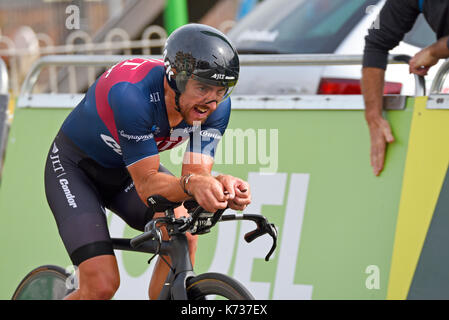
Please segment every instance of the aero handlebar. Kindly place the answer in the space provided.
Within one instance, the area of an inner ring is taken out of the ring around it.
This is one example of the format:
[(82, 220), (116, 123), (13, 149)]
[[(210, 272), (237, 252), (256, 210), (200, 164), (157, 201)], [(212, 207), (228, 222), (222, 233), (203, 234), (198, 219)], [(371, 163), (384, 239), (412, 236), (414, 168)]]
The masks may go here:
[(277, 246), (277, 230), (274, 224), (270, 223), (264, 216), (257, 214), (230, 214), (222, 215), (226, 209), (221, 209), (213, 213), (207, 212), (194, 200), (188, 200), (183, 203), (191, 216), (176, 219), (172, 210), (182, 204), (173, 202), (159, 195), (155, 195), (148, 198), (149, 207), (155, 212), (166, 211), (166, 216), (151, 221), (146, 224), (144, 233), (133, 238), (130, 243), (133, 248), (137, 247), (148, 240), (155, 239), (161, 246), (162, 240), (162, 234), (157, 224), (165, 225), (170, 227), (172, 233), (182, 233), (187, 231), (193, 234), (201, 234), (208, 233), (215, 224), (220, 221), (250, 220), (256, 223), (256, 229), (245, 234), (244, 239), (248, 243), (265, 234), (269, 234), (273, 241), (273, 245), (268, 253), (265, 258), (267, 262)]

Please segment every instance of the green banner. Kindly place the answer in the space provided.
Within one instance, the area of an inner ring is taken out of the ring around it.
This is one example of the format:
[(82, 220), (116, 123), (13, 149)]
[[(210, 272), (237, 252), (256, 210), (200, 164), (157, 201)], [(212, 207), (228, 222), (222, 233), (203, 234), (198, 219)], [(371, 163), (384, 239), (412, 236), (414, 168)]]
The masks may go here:
[[(388, 150), (385, 170), (380, 177), (374, 177), (369, 162), (369, 137), (362, 110), (333, 111), (315, 110), (233, 110), (229, 127), (217, 150), (215, 172), (231, 174), (248, 180), (251, 185), (253, 200), (246, 213), (262, 213), (279, 227), (278, 247), (270, 262), (262, 260), (272, 245), (270, 238), (265, 236), (249, 244), (244, 241), (243, 235), (255, 227), (249, 222), (223, 222), (209, 234), (200, 236), (196, 262), (196, 272), (217, 271), (226, 273), (243, 282), (257, 299), (386, 299), (387, 289), (410, 126), (414, 101), (410, 99), (406, 110), (388, 111), (388, 117), (395, 131), (396, 141)], [(3, 227), (0, 240), (2, 255), (0, 266), (0, 299), (9, 299), (20, 281), (32, 269), (40, 265), (54, 264), (67, 268), (71, 263), (61, 241), (52, 215), (46, 202), (43, 185), (44, 162), (52, 140), (70, 109), (20, 109), (16, 111), (10, 134), (0, 194), (0, 222)], [(148, 258), (146, 254), (116, 251), (121, 275), (121, 285), (115, 299), (147, 299), (147, 288), (153, 265), (147, 265)], [(116, 216), (107, 212), (112, 237), (130, 237), (138, 234)], [(185, 146), (161, 154), (162, 163), (179, 176), (181, 157)]]
[(449, 278), (446, 270), (449, 265), (449, 256), (446, 249), (447, 229), (449, 225), (449, 204), (448, 200), (449, 190), (449, 176), (448, 172), (449, 162), (449, 150), (446, 145), (449, 140), (449, 110), (448, 106), (441, 105), (439, 109), (427, 108), (427, 100), (436, 98), (418, 97), (415, 100), (413, 115), (410, 131), (408, 148), (395, 236), (395, 241), (390, 272), (387, 299), (448, 299), (449, 285)]
[[(213, 235), (208, 235), (209, 240), (200, 242), (198, 254), (198, 266), (200, 271), (207, 271), (213, 264), (244, 282), (258, 299), (385, 299), (400, 196), (403, 171), (407, 149), (409, 129), (412, 113), (410, 108), (405, 111), (390, 111), (388, 116), (395, 130), (397, 142), (388, 151), (386, 170), (381, 177), (374, 177), (369, 162), (369, 138), (362, 111), (233, 111), (230, 130), (223, 139), (221, 146), (225, 146), (231, 137), (236, 141), (242, 137), (240, 130), (246, 133), (245, 162), (239, 165), (234, 151), (234, 164), (216, 164), (215, 170), (248, 179), (251, 185), (254, 201), (247, 211), (251, 213), (262, 213), (279, 227), (279, 248), (274, 259), (267, 263), (262, 259), (270, 247), (269, 237), (247, 245), (242, 236), (253, 227), (249, 222), (226, 229), (228, 234), (218, 248)], [(233, 249), (229, 255), (233, 259), (228, 262), (224, 254), (229, 247)], [(269, 167), (274, 170), (272, 174), (267, 173)]]
[(65, 267), (71, 264), (57, 231), (55, 222), (47, 203), (44, 191), (44, 167), (47, 154), (55, 134), (70, 110), (44, 109), (19, 109), (15, 110), (14, 118), (9, 135), (0, 190), (0, 223), (2, 230), (0, 237), (2, 256), (0, 264), (1, 281), (0, 292), (0, 299), (10, 299), (17, 285), (26, 274), (37, 266), (47, 264), (55, 264)]

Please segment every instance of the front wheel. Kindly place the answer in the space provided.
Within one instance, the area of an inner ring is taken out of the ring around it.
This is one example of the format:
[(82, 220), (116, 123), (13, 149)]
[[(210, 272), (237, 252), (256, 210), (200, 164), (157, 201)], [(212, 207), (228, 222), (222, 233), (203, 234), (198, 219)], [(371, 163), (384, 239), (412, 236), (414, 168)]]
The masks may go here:
[(190, 300), (219, 299), (238, 300), (254, 300), (254, 298), (248, 290), (238, 281), (226, 275), (218, 273), (205, 273), (187, 280), (186, 290), (189, 301)]
[(17, 288), (11, 300), (62, 300), (67, 295), (74, 290), (67, 281), (70, 276), (63, 268), (52, 265), (47, 265), (36, 268), (26, 275)]

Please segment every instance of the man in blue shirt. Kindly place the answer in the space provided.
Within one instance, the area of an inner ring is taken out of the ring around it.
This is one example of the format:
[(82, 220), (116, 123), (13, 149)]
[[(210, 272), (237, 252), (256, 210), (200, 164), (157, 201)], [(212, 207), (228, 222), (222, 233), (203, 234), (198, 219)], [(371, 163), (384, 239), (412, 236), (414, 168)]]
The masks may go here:
[[(151, 59), (131, 59), (119, 63), (102, 74), (88, 90), (85, 97), (64, 122), (50, 149), (45, 169), (45, 187), (47, 199), (54, 215), (61, 237), (74, 265), (79, 266), (80, 288), (66, 298), (71, 299), (111, 299), (119, 286), (119, 275), (105, 216), (105, 207), (120, 216), (131, 227), (142, 231), (148, 221), (164, 214), (151, 212), (147, 206), (147, 200), (151, 195), (158, 194), (174, 202), (181, 202), (192, 197), (205, 209), (211, 212), (228, 207), (242, 211), (251, 201), (249, 185), (241, 179), (227, 175), (211, 176), (215, 148), (226, 129), (229, 119), (231, 108), (230, 94), (238, 79), (239, 69), (238, 55), (225, 36), (214, 28), (197, 24), (189, 24), (178, 29), (169, 36), (165, 47), (163, 61)], [(159, 152), (170, 149), (188, 140), (180, 178), (169, 173), (160, 163)], [(168, 266), (158, 260), (150, 286), (149, 294), (152, 299), (157, 297), (168, 272)], [(190, 254), (193, 263), (196, 246), (196, 237), (188, 235)], [(180, 207), (174, 211), (176, 216), (185, 215), (185, 210)]]

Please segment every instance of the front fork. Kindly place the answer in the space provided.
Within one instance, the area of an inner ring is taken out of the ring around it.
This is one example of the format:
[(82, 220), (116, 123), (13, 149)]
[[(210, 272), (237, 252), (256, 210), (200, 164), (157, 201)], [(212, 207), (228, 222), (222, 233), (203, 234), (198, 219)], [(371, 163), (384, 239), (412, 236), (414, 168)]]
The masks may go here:
[(175, 274), (170, 271), (168, 278), (167, 276), (167, 281), (161, 291), (160, 295), (158, 299), (161, 300), (188, 300), (186, 288), (187, 281), (188, 279), (196, 276), (193, 271), (185, 271)]
[(196, 276), (193, 270), (190, 258), (187, 238), (186, 238), (185, 234), (177, 234), (172, 236), (170, 240), (171, 244), (167, 246), (169, 249), (167, 253), (169, 255), (172, 265), (158, 299), (161, 300), (188, 300), (186, 288), (187, 279)]

